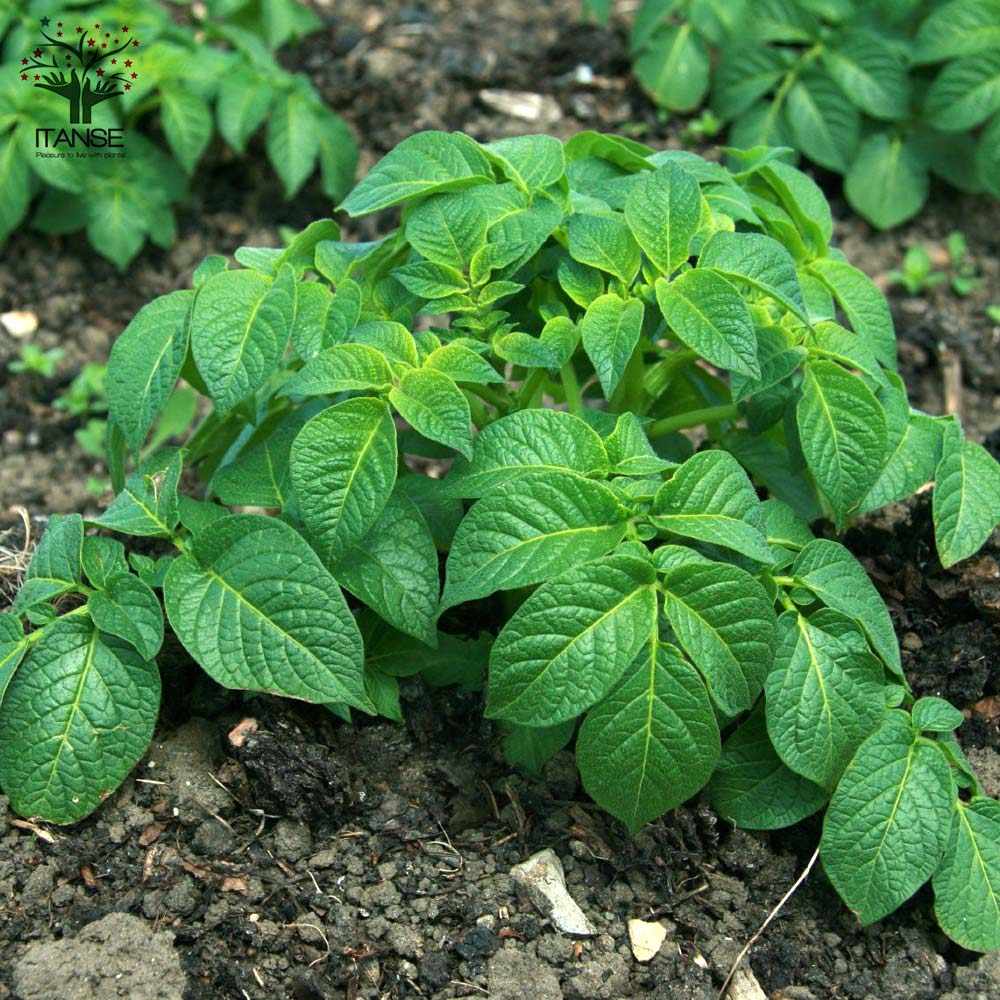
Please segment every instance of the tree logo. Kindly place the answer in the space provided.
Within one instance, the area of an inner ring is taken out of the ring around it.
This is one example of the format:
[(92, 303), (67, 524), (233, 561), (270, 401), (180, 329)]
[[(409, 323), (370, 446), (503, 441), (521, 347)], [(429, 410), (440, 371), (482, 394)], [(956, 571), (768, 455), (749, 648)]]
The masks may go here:
[(57, 94), (69, 102), (69, 119), (71, 124), (90, 124), (92, 111), (97, 104), (122, 96), (131, 89), (138, 76), (131, 53), (141, 43), (131, 35), (128, 25), (113, 27), (94, 24), (92, 29), (77, 24), (72, 34), (60, 20), (52, 31), (50, 18), (42, 16), (40, 33), (46, 41), (38, 43), (30, 55), (22, 58), (20, 80), (33, 83), (34, 87)]

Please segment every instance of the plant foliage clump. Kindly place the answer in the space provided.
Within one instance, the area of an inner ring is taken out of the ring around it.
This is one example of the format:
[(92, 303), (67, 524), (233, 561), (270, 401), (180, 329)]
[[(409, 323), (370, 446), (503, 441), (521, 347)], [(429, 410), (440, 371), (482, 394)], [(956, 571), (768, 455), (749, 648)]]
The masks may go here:
[[(57, 21), (47, 0), (20, 0), (0, 13), (0, 50), (3, 72), (0, 86), (0, 242), (31, 213), (31, 224), (46, 233), (61, 234), (85, 230), (92, 247), (123, 270), (148, 240), (167, 248), (174, 240), (173, 206), (187, 197), (188, 181), (217, 130), (233, 152), (244, 154), (251, 136), (266, 124), (266, 154), (291, 198), (319, 165), (324, 192), (335, 199), (344, 196), (354, 178), (357, 146), (347, 124), (327, 106), (307, 75), (286, 71), (275, 59), (275, 50), (321, 26), (315, 14), (295, 0), (208, 0), (201, 13), (198, 5), (173, 6), (148, 0), (124, 0), (116, 4), (77, 2)], [(87, 134), (90, 125), (125, 130), (121, 142), (84, 149), (73, 133)]]
[[(487, 688), (486, 714), (503, 726), (509, 759), (534, 768), (573, 740), (585, 790), (633, 831), (705, 788), (720, 814), (749, 829), (778, 829), (826, 808), (821, 853), (830, 880), (865, 923), (891, 912), (932, 877), (942, 928), (970, 949), (1000, 946), (1000, 805), (983, 795), (953, 735), (962, 714), (941, 699), (912, 697), (887, 609), (861, 566), (841, 544), (812, 530), (904, 498), (932, 480), (936, 546), (945, 565), (974, 554), (1000, 519), (1000, 466), (950, 418), (913, 410), (898, 374), (891, 314), (874, 284), (830, 245), (830, 210), (815, 183), (765, 147), (738, 153), (735, 173), (697, 156), (588, 132), (565, 143), (535, 135), (482, 145), (459, 133), (418, 133), (383, 158), (342, 203), (349, 215), (400, 209), (400, 226), (375, 243), (344, 243), (333, 220), (316, 221), (282, 249), (247, 248), (202, 262), (190, 288), (148, 303), (115, 343), (107, 369), (110, 463), (117, 496), (98, 521), (53, 516), (12, 610), (0, 618), (0, 782), (19, 813), (70, 823), (96, 808), (144, 752), (157, 717), (164, 618), (191, 655), (218, 684), (399, 719), (399, 678)], [(162, 448), (128, 468), (183, 382), (205, 395), (212, 408), (181, 447)], [(163, 555), (129, 554), (114, 534), (143, 538)], [(469, 635), (471, 602), (484, 631)], [(696, 452), (682, 429), (699, 428)]]
[[(846, 0), (642, 0), (631, 25), (630, 42), (637, 81), (662, 107), (681, 112), (694, 111), (707, 100), (715, 116), (730, 124), (730, 140), (735, 146), (788, 145), (815, 163), (845, 176), (845, 193), (853, 208), (880, 228), (890, 228), (916, 215), (925, 202), (932, 173), (965, 192), (987, 191), (1000, 199), (1000, 0), (898, 0), (883, 4)], [(606, 0), (585, 0), (584, 7), (606, 21), (612, 5)]]

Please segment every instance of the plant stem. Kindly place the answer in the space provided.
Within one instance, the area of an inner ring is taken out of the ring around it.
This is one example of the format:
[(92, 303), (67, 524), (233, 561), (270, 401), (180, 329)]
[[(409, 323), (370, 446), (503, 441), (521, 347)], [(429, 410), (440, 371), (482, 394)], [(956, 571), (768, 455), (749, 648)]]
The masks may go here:
[(532, 407), (535, 396), (541, 387), (547, 375), (547, 369), (541, 368), (533, 371), (524, 381), (518, 395), (518, 407), (521, 409), (527, 409)]
[(577, 414), (582, 410), (582, 398), (579, 383), (571, 359), (560, 369), (560, 377), (570, 413)]
[(499, 410), (506, 412), (511, 408), (513, 402), (506, 393), (501, 393), (494, 389), (488, 386), (473, 383), (469, 383), (464, 385), (465, 390), (477, 396), (481, 399)]
[(733, 419), (739, 416), (739, 408), (737, 404), (724, 405), (688, 411), (677, 415), (660, 419), (651, 424), (647, 429), (647, 436), (652, 439), (677, 431), (714, 422)]

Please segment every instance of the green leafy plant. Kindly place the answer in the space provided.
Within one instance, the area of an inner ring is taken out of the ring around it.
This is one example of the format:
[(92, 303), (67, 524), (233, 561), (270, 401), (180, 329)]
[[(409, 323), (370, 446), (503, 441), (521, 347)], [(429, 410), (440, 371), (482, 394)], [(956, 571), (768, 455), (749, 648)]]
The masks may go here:
[(967, 243), (963, 234), (958, 231), (954, 231), (947, 237), (947, 245), (951, 271), (951, 286), (956, 295), (963, 297), (969, 296), (984, 280), (976, 274), (975, 262), (969, 258)]
[[(912, 697), (887, 609), (861, 566), (843, 546), (810, 526), (844, 527), (853, 516), (908, 496), (931, 480), (937, 552), (947, 566), (974, 553), (1000, 519), (1000, 466), (956, 422), (912, 410), (898, 374), (891, 313), (876, 286), (830, 245), (830, 210), (815, 183), (764, 147), (741, 152), (736, 173), (697, 156), (588, 132), (565, 143), (535, 135), (482, 145), (459, 133), (418, 133), (384, 157), (342, 203), (351, 216), (400, 209), (401, 225), (377, 242), (344, 243), (333, 220), (316, 221), (281, 249), (243, 248), (200, 265), (193, 286), (148, 303), (116, 341), (108, 364), (109, 458), (117, 495), (101, 518), (52, 517), (11, 612), (0, 617), (0, 780), (16, 811), (65, 824), (91, 812), (144, 753), (157, 719), (163, 616), (189, 653), (219, 685), (319, 702), (347, 719), (353, 710), (400, 718), (399, 678), (487, 688), (486, 714), (503, 728), (509, 759), (533, 768), (573, 740), (585, 789), (633, 831), (705, 788), (720, 814), (749, 829), (784, 827), (826, 807), (821, 847), (826, 873), (866, 923), (889, 913), (932, 877), (941, 927), (970, 949), (1000, 946), (1000, 918), (990, 902), (1000, 890), (1000, 805), (983, 795), (953, 736), (962, 714), (940, 699)], [(210, 400), (211, 408), (183, 444), (142, 457), (151, 427), (181, 378)], [(131, 555), (111, 533), (161, 540), (163, 556)]]
[(29, 373), (40, 379), (51, 378), (54, 374), (58, 363), (64, 355), (64, 350), (58, 347), (45, 350), (31, 343), (26, 343), (20, 349), (18, 357), (8, 363), (7, 367), (9, 372), (16, 374)]
[(233, 152), (246, 156), (249, 139), (266, 124), (266, 153), (290, 198), (319, 166), (324, 192), (341, 198), (353, 181), (357, 147), (347, 124), (327, 106), (307, 75), (287, 71), (275, 60), (276, 49), (320, 27), (315, 14), (296, 0), (207, 0), (206, 4), (167, 4), (144, 0), (124, 0), (116, 4), (76, 2), (60, 15), (44, 0), (17, 0), (0, 14), (0, 48), (3, 72), (0, 87), (0, 241), (31, 213), (31, 224), (46, 233), (63, 234), (85, 230), (92, 247), (123, 270), (148, 240), (168, 247), (174, 240), (174, 206), (187, 197), (188, 182), (217, 130)]
[(947, 280), (947, 274), (943, 271), (934, 269), (928, 249), (922, 244), (917, 243), (909, 247), (905, 255), (902, 270), (892, 270), (887, 273), (888, 280), (894, 284), (903, 285), (910, 295), (919, 295)]
[[(692, 113), (708, 100), (716, 117), (730, 124), (730, 140), (735, 146), (788, 145), (824, 168), (845, 175), (844, 191), (853, 208), (879, 228), (890, 228), (916, 215), (926, 200), (931, 173), (963, 191), (988, 191), (1000, 199), (1000, 2), (996, 0), (905, 0), (888, 4), (836, 0), (643, 0), (634, 16), (629, 35), (636, 79), (655, 101), (672, 110)], [(585, 0), (584, 9), (606, 22), (612, 6), (607, 0)]]

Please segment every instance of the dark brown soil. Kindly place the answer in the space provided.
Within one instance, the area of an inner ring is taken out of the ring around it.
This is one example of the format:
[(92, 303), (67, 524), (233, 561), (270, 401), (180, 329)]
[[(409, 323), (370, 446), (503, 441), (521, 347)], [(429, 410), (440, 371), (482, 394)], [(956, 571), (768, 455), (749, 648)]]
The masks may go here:
[[(559, 755), (539, 781), (505, 767), (476, 694), (404, 687), (405, 726), (368, 722), (346, 727), (320, 711), (264, 698), (244, 702), (203, 682), (181, 653), (164, 657), (165, 721), (147, 760), (94, 817), (72, 828), (47, 830), (9, 824), (0, 799), (0, 999), (29, 988), (18, 964), (33, 943), (67, 940), (109, 913), (126, 912), (172, 934), (190, 998), (517, 997), (712, 999), (738, 951), (807, 863), (819, 835), (815, 821), (771, 836), (735, 832), (695, 802), (630, 838), (580, 792), (571, 756)], [(577, 1), (391, 3), (321, 6), (328, 25), (288, 59), (310, 75), (355, 128), (362, 144), (362, 169), (403, 137), (421, 128), (462, 129), (482, 139), (538, 130), (567, 136), (582, 128), (627, 132), (656, 145), (680, 145), (683, 122), (665, 122), (629, 80), (623, 36), (577, 23)], [(98, 508), (84, 481), (105, 472), (73, 442), (79, 421), (50, 407), (84, 361), (103, 359), (113, 338), (147, 299), (186, 284), (202, 256), (247, 244), (277, 245), (279, 225), (299, 226), (331, 210), (315, 186), (288, 204), (259, 156), (236, 162), (217, 149), (179, 219), (179, 241), (170, 252), (147, 249), (124, 278), (80, 242), (21, 232), (7, 243), (0, 277), (0, 310), (30, 310), (40, 319), (34, 343), (67, 351), (53, 379), (39, 383), (5, 370), (21, 343), (0, 330), (0, 528), (16, 526), (2, 546), (19, 549), (18, 504), (35, 514)], [(1000, 568), (1000, 546), (948, 572), (934, 560), (927, 502), (922, 500), (870, 517), (847, 537), (891, 606), (915, 688), (948, 697), (967, 711), (961, 737), (992, 795), (1000, 793)], [(817, 868), (750, 952), (749, 964), (767, 996), (789, 1000), (902, 997), (957, 1000), (1000, 996), (1000, 963), (964, 952), (936, 932), (929, 891), (872, 928), (860, 929)], [(982, 439), (999, 425), (997, 329), (983, 309), (1000, 298), (1000, 205), (937, 190), (920, 221), (889, 234), (873, 233), (836, 200), (838, 240), (854, 262), (877, 277), (898, 266), (915, 240), (939, 247), (952, 229), (963, 230), (984, 282), (968, 299), (940, 287), (922, 298), (890, 291), (913, 401), (932, 412), (958, 407), (972, 436)], [(513, 891), (510, 867), (542, 847), (553, 847), (565, 866), (570, 891), (600, 931), (589, 942), (564, 939)], [(634, 917), (662, 920), (668, 940), (650, 965), (637, 964), (629, 950), (625, 922)], [(498, 110), (497, 90), (541, 94), (540, 119), (527, 122)], [(578, 64), (590, 65), (594, 81), (579, 84)], [(348, 231), (363, 237), (378, 223), (366, 221)], [(108, 962), (136, 962), (135, 947)]]

